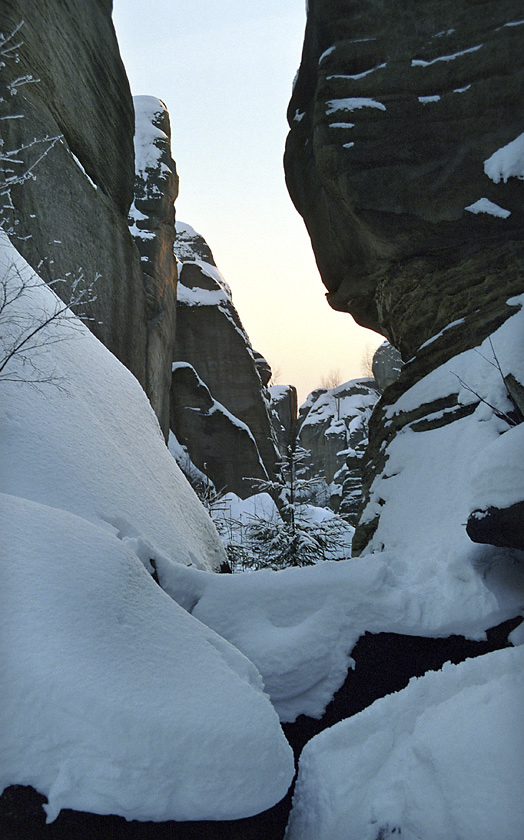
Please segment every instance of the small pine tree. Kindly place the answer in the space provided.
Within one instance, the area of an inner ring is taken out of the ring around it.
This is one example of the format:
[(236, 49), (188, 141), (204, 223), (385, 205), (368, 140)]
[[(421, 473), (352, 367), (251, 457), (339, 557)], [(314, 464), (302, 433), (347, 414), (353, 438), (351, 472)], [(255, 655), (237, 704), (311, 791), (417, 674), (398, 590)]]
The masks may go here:
[(280, 518), (267, 519), (259, 516), (251, 516), (249, 522), (240, 528), (240, 539), (230, 541), (230, 561), (238, 568), (246, 569), (262, 568), (279, 569), (291, 566), (302, 566), (313, 565), (321, 561), (341, 556), (340, 546), (347, 534), (348, 524), (334, 516), (314, 523), (307, 517), (305, 505), (313, 493), (319, 480), (308, 477), (310, 453), (291, 441), (280, 464), (280, 475), (274, 480), (251, 479), (252, 486), (260, 492), (266, 492), (273, 498), (280, 514)]

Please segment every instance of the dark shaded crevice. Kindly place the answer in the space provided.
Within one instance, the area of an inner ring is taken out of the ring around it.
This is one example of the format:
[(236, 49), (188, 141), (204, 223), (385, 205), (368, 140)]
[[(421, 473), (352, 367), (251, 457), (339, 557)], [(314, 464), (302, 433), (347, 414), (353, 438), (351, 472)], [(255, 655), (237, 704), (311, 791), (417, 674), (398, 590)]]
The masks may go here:
[(462, 636), (454, 635), (444, 638), (430, 638), (404, 635), (393, 633), (364, 634), (356, 644), (351, 654), (355, 662), (355, 669), (349, 671), (344, 683), (334, 696), (320, 721), (302, 715), (293, 723), (283, 724), (284, 731), (297, 757), (307, 741), (323, 730), (348, 717), (355, 715), (380, 698), (405, 688), (411, 678), (423, 676), (427, 671), (439, 670), (446, 661), (457, 664), (469, 658), (479, 656), (512, 645), (506, 640), (509, 634), (523, 619), (519, 616), (488, 630), (486, 641), (471, 641)]
[[(342, 720), (358, 713), (378, 699), (404, 688), (412, 677), (421, 676), (428, 671), (440, 669), (445, 662), (459, 663), (468, 658), (479, 656), (509, 646), (508, 635), (523, 620), (519, 616), (488, 630), (486, 641), (474, 641), (455, 635), (445, 638), (427, 638), (390, 633), (364, 634), (351, 652), (356, 664), (355, 670), (350, 670), (343, 685), (335, 695), (320, 720), (302, 716), (294, 723), (283, 724), (283, 729), (294, 751), (296, 762), (305, 743), (316, 734)], [(30, 786), (12, 785), (0, 797), (0, 840), (113, 840), (282, 840), (291, 806), (293, 786), (279, 803), (269, 810), (249, 818), (228, 821), (148, 822), (129, 821), (113, 815), (99, 815), (64, 809), (53, 823), (46, 825), (42, 806), (47, 800)]]

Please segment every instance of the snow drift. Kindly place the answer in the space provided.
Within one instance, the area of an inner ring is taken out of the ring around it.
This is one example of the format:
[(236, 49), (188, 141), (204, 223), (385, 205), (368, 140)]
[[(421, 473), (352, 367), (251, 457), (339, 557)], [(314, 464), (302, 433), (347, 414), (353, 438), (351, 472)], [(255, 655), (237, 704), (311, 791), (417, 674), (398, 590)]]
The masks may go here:
[(520, 840), (524, 835), (524, 806), (522, 798), (522, 761), (524, 754), (524, 735), (521, 723), (524, 685), (524, 647), (494, 652), (456, 665), (448, 663), (440, 670), (412, 680), (404, 690), (381, 699), (354, 717), (325, 730), (310, 741), (302, 752), (292, 811), (286, 835), (287, 840), (346, 840), (351, 837), (369, 840), (392, 838), (435, 840)]
[[(139, 384), (73, 315), (42, 331), (35, 351), (38, 378), (50, 376), (53, 382), (1, 381), (0, 528), (3, 555), (0, 570), (0, 676), (5, 727), (0, 731), (0, 790), (11, 784), (31, 785), (46, 796), (49, 822), (65, 807), (141, 820), (237, 819), (265, 810), (283, 797), (293, 777), (293, 757), (255, 667), (244, 656), (168, 598), (149, 574), (151, 560), (211, 568), (224, 557), (217, 533), (164, 444), (156, 419)], [(2, 239), (2, 274), (16, 284), (25, 275), (30, 284), (13, 309), (12, 329), (28, 328), (56, 305), (54, 293), (35, 276), (8, 242)], [(33, 363), (25, 370), (18, 355), (8, 369), (12, 378), (35, 375)]]

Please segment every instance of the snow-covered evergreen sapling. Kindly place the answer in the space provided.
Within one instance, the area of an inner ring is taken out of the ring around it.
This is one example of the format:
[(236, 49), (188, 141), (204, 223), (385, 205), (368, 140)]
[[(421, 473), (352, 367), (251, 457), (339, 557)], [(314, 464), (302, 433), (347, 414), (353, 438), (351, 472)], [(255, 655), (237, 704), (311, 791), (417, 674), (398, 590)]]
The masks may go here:
[(307, 514), (307, 503), (314, 491), (319, 479), (307, 477), (310, 467), (310, 453), (292, 441), (287, 447), (281, 463), (279, 476), (274, 480), (250, 479), (252, 486), (260, 492), (267, 492), (273, 499), (281, 516), (270, 518), (252, 515), (247, 523), (243, 523), (240, 529), (240, 541), (232, 542), (232, 561), (241, 564), (243, 568), (262, 568), (279, 569), (291, 566), (308, 566), (329, 559), (338, 559), (346, 554), (341, 550), (342, 536), (348, 524), (334, 515), (320, 520), (311, 519)]

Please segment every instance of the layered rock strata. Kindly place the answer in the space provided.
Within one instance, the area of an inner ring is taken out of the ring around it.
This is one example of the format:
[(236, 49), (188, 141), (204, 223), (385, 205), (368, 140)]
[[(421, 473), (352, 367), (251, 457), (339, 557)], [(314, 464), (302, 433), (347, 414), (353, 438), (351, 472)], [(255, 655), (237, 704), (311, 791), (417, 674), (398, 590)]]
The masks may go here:
[[(524, 75), (522, 8), (515, 0), (475, 2), (382, 2), (349, 3), (338, 0), (310, 0), (302, 61), (288, 112), (291, 127), (285, 157), (287, 183), (294, 202), (308, 228), (330, 304), (387, 337), (406, 363), (397, 381), (391, 383), (371, 421), (371, 443), (364, 472), (366, 507), (354, 540), (354, 552), (390, 547), (392, 515), (414, 516), (405, 477), (416, 457), (428, 483), (418, 509), (428, 526), (446, 505), (441, 477), (444, 459), (433, 459), (432, 446), (446, 446), (450, 483), (464, 479), (466, 467), (462, 433), (475, 440), (467, 467), (471, 475), (463, 494), (471, 497), (453, 527), (464, 527), (473, 504), (475, 463), (487, 445), (495, 445), (480, 422), (501, 423), (498, 435), (512, 428), (515, 400), (506, 383), (524, 381), (516, 330), (508, 322), (521, 308), (524, 288), (523, 219), (524, 139), (520, 108)], [(411, 452), (402, 450), (402, 436), (415, 431)], [(468, 529), (479, 538), (479, 517)], [(524, 488), (514, 494), (512, 505), (522, 501)], [(451, 433), (435, 431), (453, 425)]]
[[(241, 480), (251, 476), (245, 468), (253, 463), (251, 448), (254, 439), (259, 455), (259, 466), (254, 477), (260, 477), (260, 462), (269, 477), (274, 474), (278, 457), (276, 441), (269, 414), (269, 397), (262, 382), (259, 369), (268, 365), (259, 354), (255, 354), (232, 300), (231, 291), (215, 264), (212, 253), (202, 237), (186, 224), (177, 221), (176, 226), (175, 252), (180, 262), (178, 292), (177, 333), (175, 353), (175, 361), (189, 363), (208, 389), (213, 399), (250, 431), (252, 438), (244, 455), (237, 451), (238, 460), (226, 456), (240, 468), (243, 458), (246, 466), (238, 472), (233, 484), (227, 483), (226, 488), (244, 497), (251, 492), (249, 482)], [(205, 460), (198, 433), (191, 435), (186, 424), (186, 442), (192, 459), (197, 465)], [(181, 423), (176, 415), (178, 402), (176, 398), (172, 404), (175, 408), (171, 426), (175, 434)], [(209, 476), (222, 489), (222, 474)]]
[(496, 159), (500, 149), (518, 138), (523, 130), (519, 106), (524, 74), (522, 9), (517, 0), (454, 3), (437, 0), (383, 3), (375, 0), (357, 4), (334, 0), (311, 0), (302, 59), (288, 113), (291, 127), (285, 157), (287, 181), (293, 201), (306, 222), (331, 306), (351, 313), (358, 322), (385, 335), (407, 360), (426, 341), (460, 317), (466, 319), (454, 337), (456, 345), (469, 346), (471, 339), (488, 330), (503, 312), (500, 278), (504, 276), (504, 291), (509, 297), (522, 289), (522, 186)]

